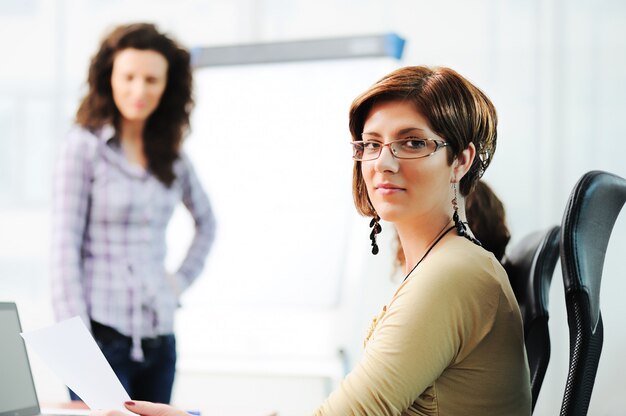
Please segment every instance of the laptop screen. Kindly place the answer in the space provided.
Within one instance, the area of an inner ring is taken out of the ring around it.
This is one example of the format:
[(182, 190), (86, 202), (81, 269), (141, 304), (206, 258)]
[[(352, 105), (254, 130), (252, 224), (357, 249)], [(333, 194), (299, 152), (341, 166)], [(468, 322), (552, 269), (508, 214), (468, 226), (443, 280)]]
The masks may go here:
[(21, 328), (15, 303), (0, 303), (0, 416), (22, 416), (35, 415), (39, 413), (39, 407), (24, 341), (20, 335)]

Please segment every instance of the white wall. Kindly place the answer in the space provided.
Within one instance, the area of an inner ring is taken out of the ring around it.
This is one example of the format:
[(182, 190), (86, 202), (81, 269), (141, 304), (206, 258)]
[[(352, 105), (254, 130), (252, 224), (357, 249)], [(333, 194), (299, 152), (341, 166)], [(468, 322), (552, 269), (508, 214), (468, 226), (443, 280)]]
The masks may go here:
[[(376, 33), (394, 31), (408, 40), (401, 65), (420, 64), (452, 66), (486, 91), (498, 108), (500, 120), (498, 152), (485, 178), (506, 203), (514, 243), (528, 232), (559, 222), (570, 190), (583, 172), (600, 168), (626, 177), (624, 162), (626, 123), (626, 3), (617, 0), (585, 1), (544, 0), (394, 1), (217, 1), (183, 0), (176, 2), (154, 1), (6, 0), (0, 3), (0, 49), (3, 53), (0, 77), (0, 299), (18, 299), (27, 329), (51, 322), (47, 290), (48, 211), (51, 167), (54, 151), (68, 126), (82, 89), (88, 60), (104, 30), (114, 24), (134, 20), (152, 20), (190, 47)], [(323, 235), (347, 239), (345, 271), (334, 288), (328, 288), (338, 302), (282, 305), (255, 303), (248, 309), (237, 309), (234, 281), (221, 281), (209, 272), (218, 265), (218, 246), (205, 275), (187, 297), (178, 322), (181, 345), (181, 373), (175, 394), (181, 403), (201, 406), (190, 397), (207, 397), (206, 388), (227, 401), (262, 385), (256, 393), (277, 399), (262, 402), (287, 414), (303, 414), (323, 398), (346, 363), (350, 367), (359, 352), (359, 340), (392, 287), (390, 256), (368, 257), (367, 222), (352, 215), (343, 228), (336, 224)], [(622, 372), (620, 354), (626, 343), (619, 293), (624, 290), (619, 257), (626, 247), (624, 219), (619, 220), (608, 250), (602, 294), (606, 341), (589, 414), (620, 414), (626, 403), (619, 389)], [(548, 415), (558, 412), (567, 366), (567, 328), (560, 277), (557, 269), (551, 294), (553, 355), (535, 414)], [(63, 397), (65, 391), (43, 367), (37, 365), (38, 390), (47, 401)], [(204, 104), (200, 95), (193, 123), (198, 126), (188, 144), (196, 149), (219, 139), (197, 122)], [(333, 127), (345, 116), (349, 102), (330, 96), (328, 105), (339, 109)], [(219, 184), (206, 181), (222, 211)], [(284, 287), (291, 283), (261, 275), (258, 279)], [(294, 130), (300, 117), (295, 105), (288, 127)], [(251, 295), (277, 293), (260, 284)], [(317, 129), (325, 130), (331, 121), (311, 121)], [(279, 342), (287, 331), (294, 331), (291, 342)], [(241, 125), (245, 125), (247, 108), (242, 105)], [(295, 391), (284, 388), (283, 381), (292, 381)], [(294, 283), (291, 294), (307, 289)], [(200, 154), (193, 153), (197, 164), (203, 169)], [(343, 347), (347, 356), (337, 355), (336, 347)], [(177, 224), (185, 225), (184, 215), (177, 216)], [(206, 300), (207, 308), (194, 309)], [(236, 352), (227, 360), (224, 351)]]

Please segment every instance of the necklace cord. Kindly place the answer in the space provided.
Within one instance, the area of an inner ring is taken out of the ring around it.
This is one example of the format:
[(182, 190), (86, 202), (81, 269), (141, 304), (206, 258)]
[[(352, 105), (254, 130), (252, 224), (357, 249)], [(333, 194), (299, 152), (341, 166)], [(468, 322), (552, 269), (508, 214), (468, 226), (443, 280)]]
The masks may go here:
[(411, 274), (424, 259), (430, 252), (442, 239), (445, 235), (453, 229), (455, 228), (455, 225), (452, 225), (436, 238), (436, 240), (432, 243), (424, 254), (416, 264), (409, 272), (403, 280), (404, 282)]

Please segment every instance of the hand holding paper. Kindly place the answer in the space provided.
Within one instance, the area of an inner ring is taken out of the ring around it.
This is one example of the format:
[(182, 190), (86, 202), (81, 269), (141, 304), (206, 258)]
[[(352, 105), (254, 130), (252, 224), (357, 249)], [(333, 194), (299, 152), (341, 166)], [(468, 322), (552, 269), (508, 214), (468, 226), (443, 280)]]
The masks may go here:
[(130, 398), (83, 322), (78, 316), (41, 329), (27, 332), (21, 334), (30, 348), (37, 353), (56, 375), (84, 401), (92, 410), (109, 409), (116, 409), (129, 413), (123, 406), (124, 402), (130, 400)]

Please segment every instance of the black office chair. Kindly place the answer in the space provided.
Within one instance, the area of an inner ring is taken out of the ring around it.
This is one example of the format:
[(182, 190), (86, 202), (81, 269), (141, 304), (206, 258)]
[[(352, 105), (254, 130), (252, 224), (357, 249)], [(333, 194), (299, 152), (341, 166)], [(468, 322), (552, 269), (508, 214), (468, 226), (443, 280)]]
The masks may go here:
[(600, 287), (605, 254), (612, 229), (626, 199), (626, 180), (618, 176), (600, 171), (591, 171), (582, 176), (575, 186), (570, 196), (562, 222), (561, 245), (560, 253), (563, 276), (569, 330), (570, 346), (569, 369), (560, 415), (565, 416), (583, 416), (587, 414), (603, 342), (603, 327), (599, 301)]
[(552, 278), (559, 254), (559, 226), (553, 226), (546, 230), (532, 233), (528, 235), (510, 249), (508, 254), (503, 260), (503, 265), (506, 270), (521, 311), (524, 327), (525, 342), (531, 377), (532, 409), (534, 410), (550, 358), (550, 340), (548, 324), (549, 315), (548, 310), (548, 296)]

